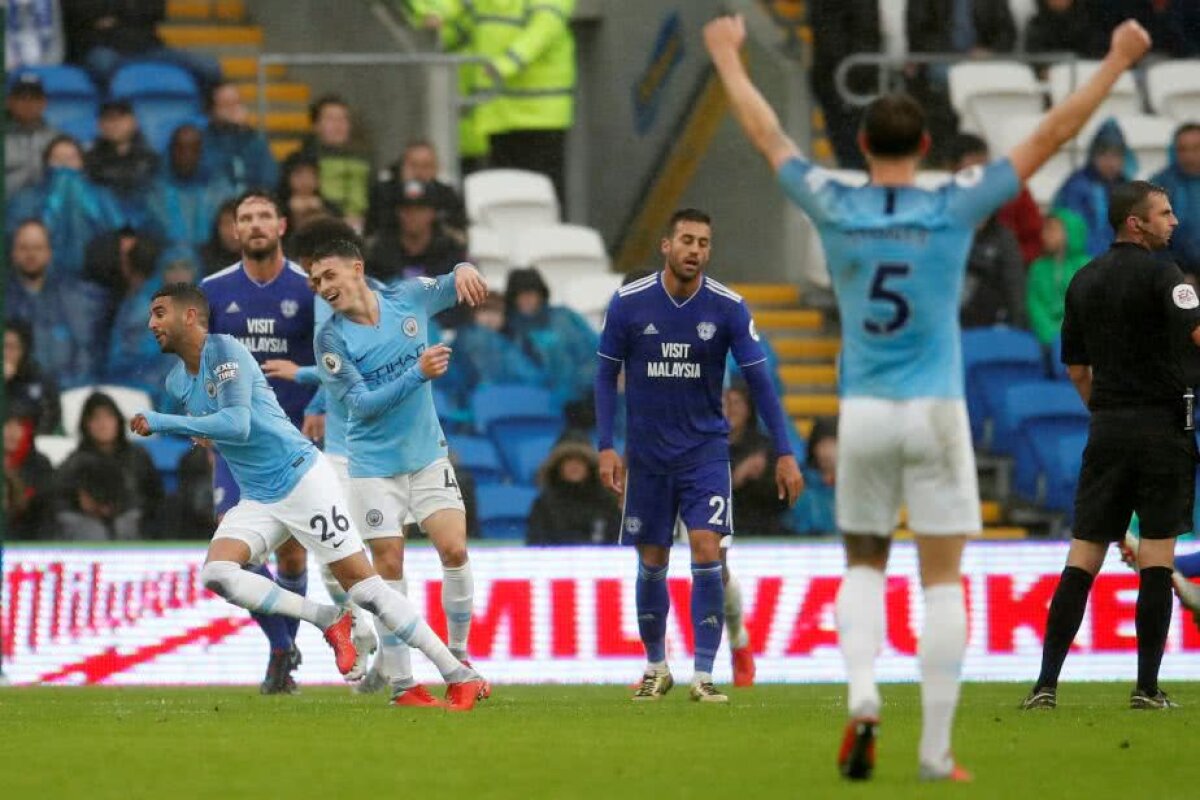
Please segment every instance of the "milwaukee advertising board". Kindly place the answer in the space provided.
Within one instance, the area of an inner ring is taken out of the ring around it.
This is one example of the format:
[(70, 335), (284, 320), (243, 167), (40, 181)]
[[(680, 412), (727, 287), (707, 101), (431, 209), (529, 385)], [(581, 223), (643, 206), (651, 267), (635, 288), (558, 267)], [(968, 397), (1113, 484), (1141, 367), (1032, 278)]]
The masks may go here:
[[(5, 673), (16, 683), (85, 684), (253, 684), (261, 680), (266, 663), (267, 643), (248, 616), (207, 592), (198, 581), (204, 553), (200, 545), (155, 547), (10, 547), (5, 551), (1, 617)], [(632, 682), (643, 664), (634, 611), (635, 556), (631, 550), (616, 548), (537, 549), (481, 546), (474, 549), (475, 614), (470, 645), (472, 661), (494, 682)], [(837, 681), (844, 678), (832, 613), (844, 558), (838, 544), (742, 544), (731, 549), (730, 563), (742, 583), (747, 621), (762, 681)], [(964, 670), (967, 680), (1032, 680), (1037, 672), (1046, 611), (1064, 561), (1066, 544), (975, 543), (968, 548), (964, 568), (971, 630)], [(1136, 673), (1135, 610), (1138, 576), (1121, 564), (1114, 550), (1098, 578), (1063, 680), (1132, 678)], [(887, 595), (888, 632), (878, 671), (882, 680), (915, 680), (916, 649), (923, 613), (913, 545), (901, 542), (894, 548)], [(672, 616), (668, 637), (668, 655), (679, 673), (688, 675), (692, 642), (688, 614), (688, 551), (677, 548), (670, 585)], [(410, 592), (436, 630), (444, 634), (437, 555), (429, 548), (413, 547), (405, 558)], [(1200, 672), (1200, 632), (1189, 613), (1176, 609), (1162, 672), (1165, 679), (1193, 677)], [(337, 683), (331, 654), (315, 629), (302, 624), (299, 644), (305, 659), (296, 677), (301, 684)], [(315, 565), (310, 565), (310, 596), (326, 599)], [(415, 657), (418, 679), (438, 681), (431, 665)], [(729, 680), (728, 657), (718, 658), (717, 680)]]

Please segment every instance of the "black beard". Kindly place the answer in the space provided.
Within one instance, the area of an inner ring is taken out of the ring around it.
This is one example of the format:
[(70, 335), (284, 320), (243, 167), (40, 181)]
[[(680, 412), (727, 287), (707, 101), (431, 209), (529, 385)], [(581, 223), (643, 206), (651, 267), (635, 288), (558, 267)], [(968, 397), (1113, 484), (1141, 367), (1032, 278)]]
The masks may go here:
[(267, 247), (255, 249), (246, 248), (243, 254), (253, 260), (259, 261), (263, 260), (272, 255), (276, 252), (278, 245), (278, 241)]

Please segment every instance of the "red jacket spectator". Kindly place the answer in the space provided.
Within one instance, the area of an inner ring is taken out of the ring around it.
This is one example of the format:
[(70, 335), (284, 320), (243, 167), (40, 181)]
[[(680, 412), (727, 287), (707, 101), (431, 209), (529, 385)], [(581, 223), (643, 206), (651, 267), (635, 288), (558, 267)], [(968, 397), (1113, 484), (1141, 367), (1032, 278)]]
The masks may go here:
[(1043, 224), (1043, 217), (1040, 209), (1027, 187), (1023, 187), (1018, 196), (1001, 208), (997, 215), (998, 221), (1012, 232), (1016, 237), (1021, 250), (1023, 263), (1027, 266), (1041, 254), (1041, 232)]

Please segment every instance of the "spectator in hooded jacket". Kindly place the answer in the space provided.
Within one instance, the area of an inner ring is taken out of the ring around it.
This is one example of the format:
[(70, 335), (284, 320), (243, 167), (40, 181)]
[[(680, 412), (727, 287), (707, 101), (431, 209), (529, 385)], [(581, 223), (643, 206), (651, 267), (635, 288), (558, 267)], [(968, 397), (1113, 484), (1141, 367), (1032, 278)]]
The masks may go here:
[(1014, 235), (992, 215), (976, 229), (968, 256), (960, 305), (960, 323), (963, 328), (988, 327), (1001, 324), (1024, 329), (1027, 325), (1026, 302), (1026, 273), (1018, 243)]
[(36, 450), (33, 419), (28, 416), (35, 409), (9, 400), (3, 431), (7, 522), (6, 535), (14, 539), (39, 539), (50, 535), (53, 519), (54, 470), (46, 456)]
[(98, 123), (99, 135), (85, 158), (86, 172), (95, 183), (108, 187), (114, 192), (129, 223), (136, 227), (142, 226), (148, 217), (147, 194), (159, 169), (159, 158), (147, 142), (140, 129), (131, 104), (125, 100), (111, 100), (101, 106)]
[(50, 232), (58, 273), (64, 277), (79, 277), (85, 272), (87, 248), (92, 241), (122, 227), (125, 217), (114, 195), (106, 188), (93, 183), (84, 172), (84, 156), (78, 141), (62, 133), (50, 141), (43, 154), (44, 168), (40, 182), (19, 191), (9, 202), (6, 228), (10, 234), (20, 222), (33, 218), (41, 220)]
[(1097, 130), (1089, 146), (1086, 164), (1070, 175), (1059, 190), (1053, 205), (1074, 211), (1084, 220), (1088, 233), (1086, 249), (1089, 255), (1095, 257), (1106, 251), (1113, 240), (1113, 231), (1108, 219), (1109, 195), (1114, 187), (1131, 179), (1136, 172), (1136, 160), (1127, 145), (1117, 120), (1110, 118)]
[[(194, 255), (189, 248), (179, 246), (167, 250), (160, 256), (157, 247), (144, 239), (135, 243), (127, 259), (122, 260), (122, 273), (125, 289), (114, 316), (104, 374), (104, 382), (139, 388), (156, 398), (163, 395), (163, 383), (174, 362), (170, 356), (163, 354), (147, 326), (148, 309), (154, 293), (170, 278), (172, 282), (190, 282), (194, 274)], [(174, 271), (173, 265), (181, 259), (185, 265), (182, 277)], [(159, 262), (172, 271), (170, 275), (158, 269)]]
[(473, 392), (481, 385), (491, 383), (510, 383), (543, 386), (547, 385), (547, 377), (520, 348), (502, 333), (504, 326), (504, 300), (490, 294), (483, 304), (473, 309), (467, 322), (459, 327), (453, 344), (454, 354), (447, 372), (439, 381), (439, 388), (447, 392), (458, 405), (466, 407)]
[(5, 168), (6, 172), (5, 197), (10, 198), (19, 190), (37, 184), (41, 179), (43, 168), (43, 154), (47, 145), (59, 132), (47, 122), (45, 115), (47, 101), (41, 78), (33, 72), (24, 72), (17, 75), (7, 91), (6, 102)]
[(352, 125), (350, 108), (343, 99), (335, 95), (325, 95), (313, 104), (310, 115), (314, 130), (306, 140), (300, 152), (317, 161), (322, 194), (343, 210), (348, 222), (361, 231), (367, 211), (371, 176), (371, 162), (352, 145)]
[(32, 419), (34, 433), (39, 434), (52, 434), (57, 431), (61, 418), (61, 407), (58, 389), (55, 381), (44, 373), (33, 358), (31, 329), (26, 321), (9, 318), (6, 322), (4, 333), (4, 358), (5, 398), (10, 407), (22, 407), (26, 409), (25, 416)]
[(1179, 224), (1172, 236), (1170, 244), (1170, 254), (1182, 270), (1194, 280), (1200, 280), (1200, 123), (1192, 122), (1180, 126), (1174, 133), (1168, 166), (1154, 176), (1152, 182), (1166, 189)]
[(1082, 219), (1074, 212), (1064, 209), (1056, 209), (1046, 220), (1043, 230), (1043, 254), (1028, 268), (1027, 303), (1031, 329), (1044, 346), (1048, 347), (1060, 336), (1067, 287), (1075, 274), (1092, 259), (1085, 251), (1087, 231)]
[[(164, 493), (161, 478), (147, 452), (139, 445), (127, 440), (125, 419), (110, 395), (95, 391), (85, 401), (79, 424), (79, 447), (61, 465), (58, 472), (59, 524), (66, 539), (134, 539), (143, 537), (143, 527), (148, 529), (155, 518)], [(100, 476), (116, 476), (116, 482), (109, 483)]]
[(153, 229), (169, 246), (182, 245), (192, 248), (197, 254), (209, 238), (221, 204), (235, 195), (233, 185), (222, 175), (208, 175), (202, 165), (203, 134), (195, 125), (185, 124), (178, 127), (171, 136), (168, 162), (151, 189), (150, 211)]
[(597, 453), (588, 444), (566, 441), (556, 446), (542, 466), (539, 476), (541, 491), (534, 503), (528, 522), (527, 544), (538, 546), (615, 544), (619, 538), (621, 514), (612, 494), (600, 484)]
[(93, 384), (97, 376), (105, 340), (103, 327), (107, 296), (103, 290), (85, 281), (61, 280), (52, 270), (53, 253), (48, 232), (40, 221), (30, 219), (18, 227), (12, 241), (12, 264), (6, 297), (6, 319), (25, 321), (32, 329), (35, 361), (64, 388)]
[(248, 111), (235, 84), (223, 81), (213, 87), (207, 96), (208, 110), (208, 124), (203, 133), (203, 171), (212, 178), (223, 177), (230, 185), (232, 195), (238, 195), (249, 188), (275, 186), (279, 180), (279, 168), (265, 135), (248, 124)]
[(837, 431), (838, 422), (836, 418), (823, 418), (816, 421), (809, 435), (806, 461), (804, 469), (805, 489), (788, 516), (788, 527), (799, 534), (834, 534), (838, 531), (835, 515), (838, 436)]

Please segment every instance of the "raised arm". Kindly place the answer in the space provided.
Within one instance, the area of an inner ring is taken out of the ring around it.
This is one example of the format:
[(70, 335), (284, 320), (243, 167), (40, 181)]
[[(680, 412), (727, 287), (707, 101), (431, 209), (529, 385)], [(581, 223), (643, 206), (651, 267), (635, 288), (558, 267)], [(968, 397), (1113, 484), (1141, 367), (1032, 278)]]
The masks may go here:
[(741, 59), (740, 51), (746, 37), (744, 20), (741, 15), (718, 17), (704, 26), (705, 44), (724, 87), (735, 118), (753, 145), (776, 170), (791, 159), (800, 155), (799, 148), (783, 131), (777, 115), (753, 83)]
[(1150, 36), (1137, 21), (1127, 20), (1113, 31), (1109, 50), (1099, 67), (1085, 83), (1058, 105), (1054, 106), (1031, 135), (1014, 147), (1009, 156), (1015, 172), (1020, 180), (1025, 181), (1050, 159), (1062, 146), (1075, 137), (1103, 101), (1122, 74), (1141, 59), (1151, 46)]

